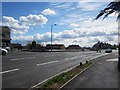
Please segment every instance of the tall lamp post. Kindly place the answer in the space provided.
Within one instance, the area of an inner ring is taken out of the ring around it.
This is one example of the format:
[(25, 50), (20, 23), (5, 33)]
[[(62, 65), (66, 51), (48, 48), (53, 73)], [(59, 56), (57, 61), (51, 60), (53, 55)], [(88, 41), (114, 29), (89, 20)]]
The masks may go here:
[(118, 69), (120, 73), (120, 27), (119, 29), (120, 23), (119, 25), (120, 21), (119, 19), (118, 24)]
[(52, 42), (53, 34), (52, 36), (53, 30), (53, 26), (56, 26), (58, 24), (54, 24), (52, 25), (51, 26), (51, 52), (52, 50)]

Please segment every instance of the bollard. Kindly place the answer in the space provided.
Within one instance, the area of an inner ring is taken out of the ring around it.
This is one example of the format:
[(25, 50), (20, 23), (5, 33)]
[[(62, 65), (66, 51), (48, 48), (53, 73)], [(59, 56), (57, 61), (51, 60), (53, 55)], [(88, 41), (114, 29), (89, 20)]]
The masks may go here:
[(88, 61), (86, 61), (86, 64), (88, 64)]
[(82, 66), (82, 62), (80, 62), (80, 66)]

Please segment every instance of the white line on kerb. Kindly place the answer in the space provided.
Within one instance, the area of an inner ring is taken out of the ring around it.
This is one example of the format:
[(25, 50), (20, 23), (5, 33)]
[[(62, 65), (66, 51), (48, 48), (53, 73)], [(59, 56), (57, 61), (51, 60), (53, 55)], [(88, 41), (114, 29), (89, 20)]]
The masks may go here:
[(20, 70), (18, 69), (11, 69), (13, 70), (9, 70), (1, 72), (0, 73), (1, 74), (2, 74), (15, 71)]
[(39, 64), (36, 64), (37, 66), (44, 65), (52, 63), (55, 63), (59, 61), (52, 61), (50, 62), (43, 63)]

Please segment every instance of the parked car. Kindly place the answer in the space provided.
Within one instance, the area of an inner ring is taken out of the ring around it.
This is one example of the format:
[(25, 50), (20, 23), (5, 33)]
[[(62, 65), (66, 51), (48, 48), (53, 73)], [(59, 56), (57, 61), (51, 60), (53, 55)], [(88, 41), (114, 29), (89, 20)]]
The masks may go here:
[(3, 55), (5, 55), (9, 52), (5, 49), (0, 47), (0, 53)]
[(112, 51), (112, 49), (109, 49), (105, 50), (105, 53), (111, 53)]
[(10, 47), (7, 46), (3, 48), (6, 49), (8, 51), (10, 51)]

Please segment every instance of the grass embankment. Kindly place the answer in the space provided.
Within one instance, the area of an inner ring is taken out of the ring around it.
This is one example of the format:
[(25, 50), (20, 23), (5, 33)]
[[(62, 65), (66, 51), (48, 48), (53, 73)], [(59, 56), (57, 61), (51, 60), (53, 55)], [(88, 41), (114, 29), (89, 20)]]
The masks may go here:
[(72, 69), (68, 71), (58, 75), (49, 80), (42, 84), (37, 87), (39, 88), (47, 88), (45, 89), (49, 88), (58, 89), (67, 82), (71, 79), (76, 75), (85, 69), (93, 63), (86, 63), (80, 66), (81, 65), (79, 65)]

